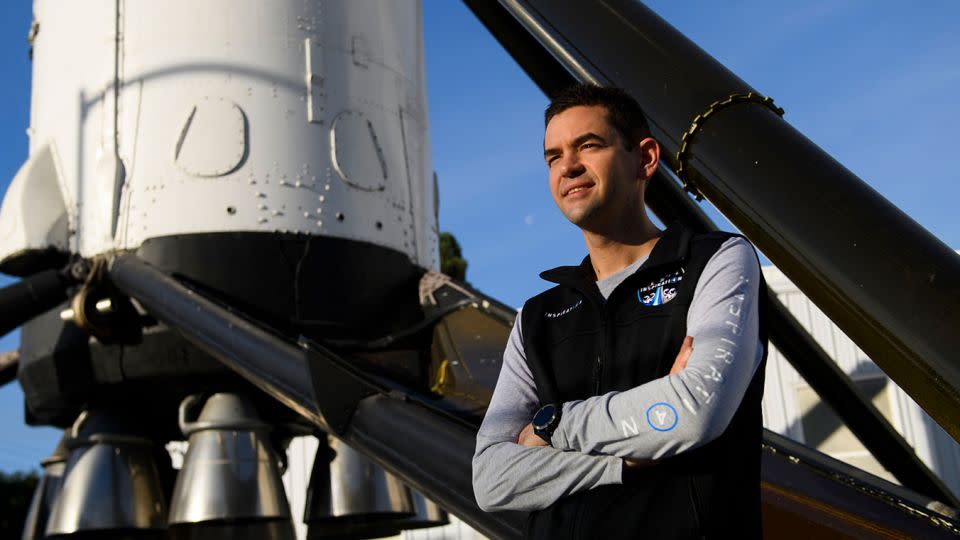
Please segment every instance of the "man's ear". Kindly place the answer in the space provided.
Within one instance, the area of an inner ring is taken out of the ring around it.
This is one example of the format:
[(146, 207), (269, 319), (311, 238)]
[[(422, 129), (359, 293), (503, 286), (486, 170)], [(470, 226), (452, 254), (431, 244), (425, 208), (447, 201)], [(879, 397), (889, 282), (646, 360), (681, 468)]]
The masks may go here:
[(636, 149), (638, 153), (638, 169), (637, 173), (640, 180), (649, 180), (656, 171), (659, 163), (660, 148), (656, 140), (651, 137), (647, 137), (638, 142)]

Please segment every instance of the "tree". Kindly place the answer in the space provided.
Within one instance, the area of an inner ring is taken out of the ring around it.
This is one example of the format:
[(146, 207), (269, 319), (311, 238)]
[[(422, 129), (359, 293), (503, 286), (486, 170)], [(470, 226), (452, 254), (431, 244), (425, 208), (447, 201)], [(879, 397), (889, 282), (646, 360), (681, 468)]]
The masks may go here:
[(468, 264), (466, 260), (462, 257), (461, 247), (452, 233), (446, 232), (441, 232), (439, 241), (441, 272), (457, 280), (464, 282), (466, 281), (465, 277)]
[(8, 473), (0, 472), (0, 538), (20, 538), (24, 523), (38, 478), (37, 473), (31, 472), (20, 472)]

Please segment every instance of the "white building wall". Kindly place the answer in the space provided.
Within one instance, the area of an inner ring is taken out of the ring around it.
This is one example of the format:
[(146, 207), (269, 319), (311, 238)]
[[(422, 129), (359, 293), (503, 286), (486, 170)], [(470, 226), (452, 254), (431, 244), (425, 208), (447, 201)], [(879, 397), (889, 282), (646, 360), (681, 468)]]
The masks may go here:
[[(901, 389), (883, 373), (877, 365), (786, 277), (776, 267), (764, 267), (764, 276), (779, 298), (819, 344), (855, 382), (862, 383), (872, 381), (875, 388), (883, 380), (887, 386), (874, 402), (917, 453), (918, 457), (936, 473), (954, 493), (960, 493), (960, 446)], [(772, 346), (768, 357), (763, 410), (765, 427), (806, 444), (801, 416), (801, 394), (809, 394), (807, 384), (777, 350)], [(822, 450), (836, 458), (863, 467), (866, 452), (859, 443)], [(879, 469), (868, 470), (895, 482), (890, 474)]]
[[(306, 492), (318, 443), (315, 437), (307, 436), (294, 439), (288, 447), (288, 467), (282, 478), (288, 498), (298, 540), (305, 540), (307, 528), (302, 522), (304, 514)], [(486, 538), (451, 514), (449, 525), (403, 532), (400, 536), (387, 537), (394, 540), (477, 540)]]

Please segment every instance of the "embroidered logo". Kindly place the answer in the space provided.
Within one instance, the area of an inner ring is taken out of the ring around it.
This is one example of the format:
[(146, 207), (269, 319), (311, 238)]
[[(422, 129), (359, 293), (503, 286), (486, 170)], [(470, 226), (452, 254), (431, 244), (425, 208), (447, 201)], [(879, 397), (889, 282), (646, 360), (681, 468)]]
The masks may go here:
[(649, 426), (657, 431), (664, 432), (669, 431), (675, 428), (678, 422), (678, 415), (676, 409), (672, 406), (663, 402), (658, 402), (649, 407), (646, 412), (647, 421)]
[(676, 284), (683, 280), (684, 269), (682, 269), (666, 275), (652, 282), (648, 285), (638, 289), (637, 294), (638, 299), (644, 306), (658, 306), (666, 303), (676, 297), (677, 293), (677, 289)]
[(545, 316), (548, 318), (557, 318), (565, 315), (571, 312), (577, 308), (581, 305), (583, 300), (581, 299), (574, 304), (560, 311), (556, 312), (545, 312)]

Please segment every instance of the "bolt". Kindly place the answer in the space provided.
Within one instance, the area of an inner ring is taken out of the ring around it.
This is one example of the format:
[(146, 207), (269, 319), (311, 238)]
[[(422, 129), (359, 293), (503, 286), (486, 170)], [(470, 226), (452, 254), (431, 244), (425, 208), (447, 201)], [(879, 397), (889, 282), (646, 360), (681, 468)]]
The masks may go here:
[(107, 298), (96, 302), (95, 307), (99, 313), (104, 314), (114, 311), (114, 307), (111, 299)]

